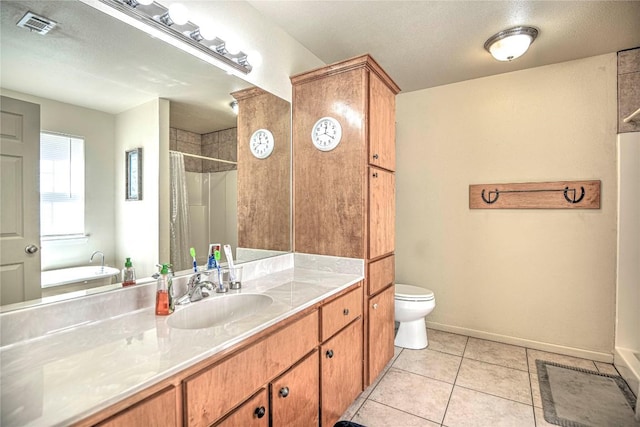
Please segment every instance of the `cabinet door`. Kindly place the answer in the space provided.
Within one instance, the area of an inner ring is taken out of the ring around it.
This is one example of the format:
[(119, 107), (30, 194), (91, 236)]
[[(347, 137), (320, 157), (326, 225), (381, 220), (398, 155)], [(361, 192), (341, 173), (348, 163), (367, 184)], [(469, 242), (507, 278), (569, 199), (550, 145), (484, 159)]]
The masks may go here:
[(393, 173), (372, 167), (369, 168), (369, 259), (373, 259), (393, 252), (395, 247), (395, 177)]
[(368, 353), (369, 380), (372, 384), (375, 379), (382, 371), (387, 363), (391, 360), (394, 354), (394, 292), (395, 286), (393, 285), (388, 288), (376, 296), (369, 299), (368, 315), (368, 329), (369, 355)]
[(258, 393), (237, 409), (220, 423), (216, 424), (216, 427), (234, 427), (238, 426), (249, 427), (267, 427), (269, 419), (268, 390), (265, 388)]
[(362, 390), (363, 333), (362, 328), (362, 320), (358, 319), (338, 334), (321, 346), (321, 412), (322, 426), (332, 426), (353, 402)]
[(177, 406), (176, 393), (176, 388), (172, 386), (147, 399), (123, 411), (102, 423), (99, 424), (100, 427), (124, 427), (145, 425), (163, 427), (173, 427), (179, 425)]
[(395, 170), (395, 94), (374, 74), (370, 72), (369, 95), (369, 164), (393, 171)]
[(318, 408), (319, 400), (319, 359), (318, 352), (314, 351), (310, 356), (270, 383), (272, 427), (277, 427), (281, 426), (285, 427), (292, 426), (300, 427), (309, 426), (317, 426), (319, 418)]

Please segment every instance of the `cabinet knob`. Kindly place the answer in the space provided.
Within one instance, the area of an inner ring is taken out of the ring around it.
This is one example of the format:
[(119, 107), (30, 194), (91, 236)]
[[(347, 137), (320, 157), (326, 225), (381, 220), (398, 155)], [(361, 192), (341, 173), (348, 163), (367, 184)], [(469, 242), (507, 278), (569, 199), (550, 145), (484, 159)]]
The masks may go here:
[(326, 353), (326, 357), (330, 359), (333, 358), (334, 354), (333, 350), (328, 350)]
[(373, 309), (377, 309), (378, 308), (378, 304), (376, 303), (374, 304), (373, 305)]
[(343, 315), (346, 316), (350, 315), (349, 314), (349, 309), (347, 308), (346, 307), (343, 311)]
[(258, 418), (262, 418), (266, 413), (266, 410), (264, 406), (259, 406), (261, 407), (256, 408), (254, 412), (254, 416)]
[(282, 398), (286, 398), (289, 394), (290, 392), (288, 387), (284, 387), (280, 389), (279, 394)]
[(380, 157), (379, 156), (376, 152), (376, 154), (373, 154), (373, 159), (376, 160)]
[(378, 173), (376, 172), (375, 172), (371, 175), (375, 178), (379, 177), (378, 176)]

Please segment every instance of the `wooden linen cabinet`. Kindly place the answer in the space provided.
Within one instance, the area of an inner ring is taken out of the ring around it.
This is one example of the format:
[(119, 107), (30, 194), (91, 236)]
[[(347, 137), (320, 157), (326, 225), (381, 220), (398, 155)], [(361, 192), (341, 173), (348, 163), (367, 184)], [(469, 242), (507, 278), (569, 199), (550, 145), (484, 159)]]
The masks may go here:
[[(294, 250), (298, 252), (365, 259), (366, 273), (363, 297), (363, 387), (372, 383), (393, 356), (394, 318), (395, 183), (395, 96), (400, 89), (380, 66), (368, 54), (290, 77), (293, 87), (293, 116)], [(341, 139), (336, 147), (328, 151), (319, 150), (312, 142), (312, 129), (323, 117), (338, 121), (341, 127)]]

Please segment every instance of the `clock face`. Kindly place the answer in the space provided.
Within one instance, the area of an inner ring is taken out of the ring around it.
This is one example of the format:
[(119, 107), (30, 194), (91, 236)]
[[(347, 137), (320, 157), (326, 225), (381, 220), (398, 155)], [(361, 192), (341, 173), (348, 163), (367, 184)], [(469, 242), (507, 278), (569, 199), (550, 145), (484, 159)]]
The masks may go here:
[(311, 135), (312, 141), (316, 148), (322, 151), (329, 151), (335, 149), (341, 141), (342, 131), (340, 123), (335, 119), (331, 117), (323, 117), (317, 121), (313, 127)]
[(260, 159), (264, 159), (268, 157), (272, 152), (274, 148), (274, 139), (273, 135), (269, 130), (265, 129), (257, 129), (252, 135), (250, 139), (250, 148), (251, 152), (256, 158)]

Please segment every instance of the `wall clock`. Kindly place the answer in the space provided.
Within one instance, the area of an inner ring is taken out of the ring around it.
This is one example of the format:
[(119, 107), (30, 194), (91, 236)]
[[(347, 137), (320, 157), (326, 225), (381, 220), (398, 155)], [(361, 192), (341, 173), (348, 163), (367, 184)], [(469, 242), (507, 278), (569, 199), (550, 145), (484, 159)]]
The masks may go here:
[(257, 129), (252, 135), (250, 139), (250, 148), (251, 152), (256, 158), (260, 159), (264, 159), (268, 157), (272, 152), (274, 148), (274, 139), (273, 135), (269, 130), (265, 129)]
[(316, 122), (312, 129), (311, 138), (314, 145), (318, 150), (325, 151), (330, 151), (336, 148), (341, 141), (342, 133), (342, 129), (340, 123), (335, 119), (331, 117), (323, 117)]

